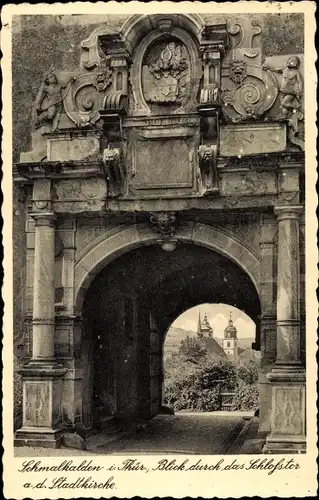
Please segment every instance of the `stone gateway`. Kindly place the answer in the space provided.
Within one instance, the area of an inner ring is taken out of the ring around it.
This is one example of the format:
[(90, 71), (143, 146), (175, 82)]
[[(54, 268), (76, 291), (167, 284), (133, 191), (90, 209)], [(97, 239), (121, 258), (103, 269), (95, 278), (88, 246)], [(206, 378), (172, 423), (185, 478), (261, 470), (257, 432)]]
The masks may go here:
[[(302, 19), (276, 45), (270, 34), (273, 14), (219, 16), (170, 14), (136, 15), (90, 22), (90, 16), (78, 16), (77, 23), (71, 23), (71, 16), (47, 16), (44, 25), (24, 15), (14, 35), (14, 74), (23, 68), (22, 58), (31, 63), (25, 79), (16, 77), (15, 96), (27, 91), (28, 83), (33, 93), (33, 129), (27, 129), (28, 119), (21, 114), (19, 98), (14, 101), (14, 132), (17, 157), (14, 164), (14, 247), (16, 408), (15, 445), (59, 447), (64, 433), (76, 431), (84, 438), (97, 430), (107, 430), (113, 420), (147, 420), (167, 410), (163, 405), (163, 345), (168, 327), (183, 311), (205, 302), (225, 303), (245, 311), (256, 324), (256, 338), (253, 348), (261, 351), (259, 432), (265, 439), (264, 452), (301, 452), (306, 447), (305, 390), (304, 191), (305, 179), (304, 143)], [(32, 30), (37, 30), (38, 51), (46, 50), (50, 36), (50, 57), (40, 57), (42, 67), (32, 64)], [(227, 330), (224, 346), (234, 357), (237, 351), (236, 335)], [(278, 31), (291, 23), (281, 19)], [(28, 40), (28, 53), (23, 52), (24, 40)]]

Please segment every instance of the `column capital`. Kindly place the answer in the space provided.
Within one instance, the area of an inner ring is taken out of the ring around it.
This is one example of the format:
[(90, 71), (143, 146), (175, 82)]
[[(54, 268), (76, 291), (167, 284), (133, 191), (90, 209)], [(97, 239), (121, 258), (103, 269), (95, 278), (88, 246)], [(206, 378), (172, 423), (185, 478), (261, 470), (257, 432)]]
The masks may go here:
[(304, 209), (304, 205), (279, 205), (274, 207), (274, 212), (277, 217), (278, 222), (279, 221), (287, 219), (292, 219), (299, 220), (299, 218)]
[(46, 212), (42, 213), (38, 212), (40, 213), (30, 213), (29, 215), (34, 219), (36, 227), (43, 226), (55, 227), (55, 222), (57, 218), (55, 214), (51, 212)]

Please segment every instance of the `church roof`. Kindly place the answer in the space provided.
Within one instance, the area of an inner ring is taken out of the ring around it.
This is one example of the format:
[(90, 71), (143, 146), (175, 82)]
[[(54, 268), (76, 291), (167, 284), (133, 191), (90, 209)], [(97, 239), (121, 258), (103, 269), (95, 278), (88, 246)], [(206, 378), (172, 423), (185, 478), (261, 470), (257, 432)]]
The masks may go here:
[(206, 345), (207, 351), (212, 354), (219, 355), (217, 356), (225, 357), (225, 353), (223, 349), (215, 339), (211, 337), (205, 338), (204, 337), (204, 341)]

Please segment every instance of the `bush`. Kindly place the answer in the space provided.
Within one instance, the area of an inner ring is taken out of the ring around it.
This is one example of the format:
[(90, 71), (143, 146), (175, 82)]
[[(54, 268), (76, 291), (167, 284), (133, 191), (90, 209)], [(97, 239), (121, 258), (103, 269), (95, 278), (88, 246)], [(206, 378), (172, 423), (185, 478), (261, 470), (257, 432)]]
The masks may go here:
[(233, 410), (240, 410), (244, 411), (251, 410), (256, 410), (259, 406), (259, 388), (257, 383), (251, 384), (247, 384), (241, 380), (235, 391), (235, 396), (233, 402)]
[(174, 358), (175, 363), (170, 366), (169, 373), (165, 380), (165, 403), (173, 407), (177, 411), (214, 411), (220, 409), (220, 390), (221, 386), (225, 390), (232, 390), (236, 382), (236, 371), (233, 364), (223, 359), (208, 359), (198, 363), (183, 360), (179, 355)]
[(246, 363), (242, 365), (239, 366), (237, 371), (239, 379), (240, 379), (247, 384), (256, 384), (258, 381), (258, 370), (259, 366), (257, 362), (255, 360), (251, 359)]

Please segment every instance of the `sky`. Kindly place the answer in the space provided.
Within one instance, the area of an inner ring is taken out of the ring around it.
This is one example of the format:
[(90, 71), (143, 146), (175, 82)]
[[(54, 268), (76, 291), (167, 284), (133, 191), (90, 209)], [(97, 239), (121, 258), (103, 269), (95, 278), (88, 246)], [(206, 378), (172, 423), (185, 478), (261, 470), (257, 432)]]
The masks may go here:
[(237, 338), (251, 337), (255, 337), (255, 323), (250, 318), (250, 317), (240, 310), (232, 306), (224, 304), (202, 304), (186, 311), (176, 319), (171, 326), (175, 328), (179, 328), (192, 331), (197, 332), (198, 316), (199, 310), (200, 312), (202, 321), (206, 312), (207, 314), (208, 320), (214, 331), (213, 335), (217, 337), (224, 337), (224, 329), (227, 327), (229, 318), (231, 312), (234, 325), (237, 329)]

